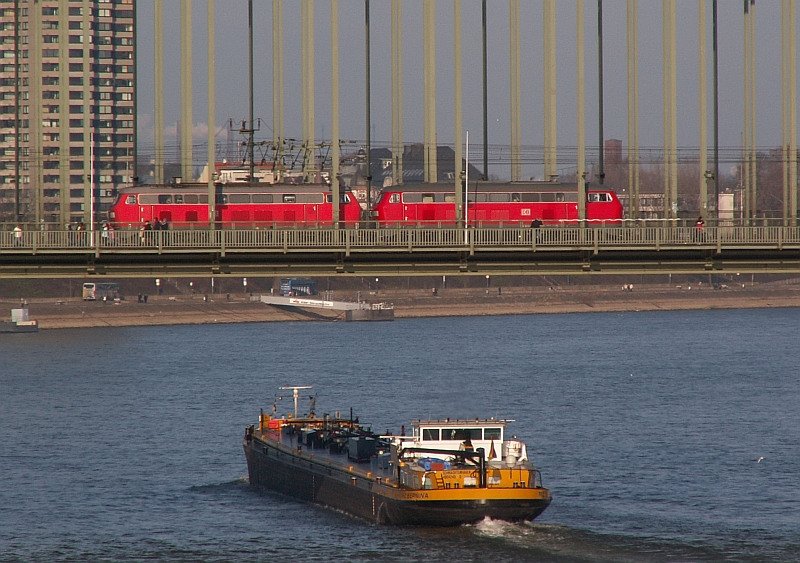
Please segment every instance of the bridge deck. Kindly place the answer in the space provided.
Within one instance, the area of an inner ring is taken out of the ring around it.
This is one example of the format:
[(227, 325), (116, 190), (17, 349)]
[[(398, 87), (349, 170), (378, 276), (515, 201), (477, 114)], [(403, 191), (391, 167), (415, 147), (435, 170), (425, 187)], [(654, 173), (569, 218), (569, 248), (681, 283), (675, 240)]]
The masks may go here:
[(800, 271), (800, 228), (784, 226), (710, 227), (699, 233), (694, 227), (647, 227), (589, 228), (576, 227), (463, 229), (448, 228), (366, 229), (298, 229), (117, 231), (105, 237), (101, 232), (47, 231), (24, 232), (18, 237), (14, 232), (0, 232), (0, 277), (65, 277), (106, 274), (128, 277), (220, 275), (227, 276), (331, 275), (399, 275), (505, 274), (524, 275), (588, 273), (648, 273), (669, 271), (687, 273), (724, 269), (748, 272)]

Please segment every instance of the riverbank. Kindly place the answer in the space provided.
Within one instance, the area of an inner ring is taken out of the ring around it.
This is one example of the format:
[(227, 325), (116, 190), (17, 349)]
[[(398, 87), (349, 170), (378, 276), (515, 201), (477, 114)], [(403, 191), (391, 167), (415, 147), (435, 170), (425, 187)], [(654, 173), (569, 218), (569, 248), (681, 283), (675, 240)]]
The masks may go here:
[[(593, 287), (519, 287), (479, 289), (401, 290), (374, 291), (365, 296), (367, 301), (393, 303), (396, 318), (578, 313), (755, 308), (800, 307), (800, 284), (785, 282), (713, 288), (707, 284), (670, 286), (658, 285), (634, 287), (607, 286)], [(85, 301), (78, 299), (39, 299), (28, 302), (31, 318), (36, 319), (42, 329), (190, 324), (237, 323), (246, 322), (331, 321), (343, 320), (343, 313), (321, 310), (287, 310), (252, 301), (251, 295), (240, 294), (205, 297), (195, 295), (149, 296), (148, 303), (140, 303), (135, 299), (117, 302)], [(21, 306), (19, 301), (0, 301), (0, 318), (10, 318), (10, 309)], [(346, 291), (328, 296), (338, 300), (355, 300), (355, 296)]]

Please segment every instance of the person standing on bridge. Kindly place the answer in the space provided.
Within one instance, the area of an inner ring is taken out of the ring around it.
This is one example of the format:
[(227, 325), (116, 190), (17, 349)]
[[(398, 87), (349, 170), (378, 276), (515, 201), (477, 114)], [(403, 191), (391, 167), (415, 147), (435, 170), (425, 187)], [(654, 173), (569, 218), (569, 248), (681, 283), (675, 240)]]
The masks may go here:
[(530, 228), (534, 229), (536, 242), (540, 242), (540, 232), (539, 230), (543, 224), (541, 220), (537, 216), (531, 223)]
[(699, 216), (695, 224), (695, 237), (696, 241), (701, 241), (703, 236), (704, 225), (704, 221), (702, 217), (703, 216)]
[(14, 236), (14, 246), (21, 246), (23, 237), (23, 230), (20, 224), (18, 224), (13, 228)]

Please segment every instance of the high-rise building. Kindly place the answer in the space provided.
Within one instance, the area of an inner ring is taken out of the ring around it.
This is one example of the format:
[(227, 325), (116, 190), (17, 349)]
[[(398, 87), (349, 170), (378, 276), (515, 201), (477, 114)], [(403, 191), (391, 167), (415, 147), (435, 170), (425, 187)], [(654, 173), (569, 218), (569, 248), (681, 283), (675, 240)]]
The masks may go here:
[(0, 221), (18, 221), (40, 225), (83, 221), (87, 223), (111, 201), (117, 188), (132, 181), (135, 174), (136, 140), (135, 0), (0, 0)]

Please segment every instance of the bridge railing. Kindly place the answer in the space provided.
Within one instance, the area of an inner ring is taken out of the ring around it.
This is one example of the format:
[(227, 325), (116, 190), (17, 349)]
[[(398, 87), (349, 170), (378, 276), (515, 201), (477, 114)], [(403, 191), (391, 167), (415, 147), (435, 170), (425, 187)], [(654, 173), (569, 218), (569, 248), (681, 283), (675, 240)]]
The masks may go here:
[(636, 226), (629, 227), (589, 228), (570, 227), (458, 229), (454, 228), (330, 229), (175, 230), (153, 231), (119, 230), (110, 232), (94, 231), (0, 231), (0, 251), (92, 251), (97, 253), (136, 250), (166, 252), (197, 249), (208, 250), (328, 250), (427, 250), (439, 248), (456, 250), (475, 249), (537, 250), (592, 249), (660, 249), (670, 247), (681, 248), (687, 245), (702, 245), (707, 247), (782, 248), (787, 246), (800, 247), (800, 228), (779, 226), (734, 226), (710, 227), (700, 230), (692, 226)]

